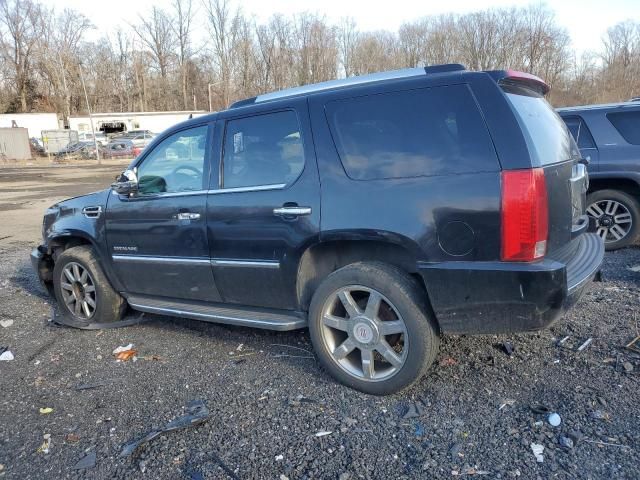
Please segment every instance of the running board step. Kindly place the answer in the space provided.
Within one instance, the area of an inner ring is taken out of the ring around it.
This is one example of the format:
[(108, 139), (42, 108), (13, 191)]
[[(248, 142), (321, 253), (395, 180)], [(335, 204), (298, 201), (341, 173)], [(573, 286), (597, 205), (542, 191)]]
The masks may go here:
[(132, 308), (139, 311), (156, 314), (181, 317), (212, 322), (281, 331), (293, 330), (307, 327), (306, 316), (302, 313), (276, 310), (245, 307), (233, 307), (194, 301), (158, 299), (154, 297), (133, 295), (127, 295), (127, 301)]

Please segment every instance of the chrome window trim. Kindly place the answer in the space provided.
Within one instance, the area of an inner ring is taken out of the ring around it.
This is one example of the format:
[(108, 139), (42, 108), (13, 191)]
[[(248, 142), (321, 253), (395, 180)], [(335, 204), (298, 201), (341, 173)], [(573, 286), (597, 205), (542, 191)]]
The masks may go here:
[(175, 257), (141, 256), (143, 255), (121, 255), (117, 254), (112, 256), (113, 261), (127, 263), (125, 262), (138, 263), (158, 263), (174, 265), (209, 265), (211, 261), (207, 258), (197, 258)]
[(288, 185), (285, 183), (281, 184), (262, 185), (243, 187), (225, 188), (208, 190), (209, 194), (238, 193), (245, 192), (262, 191), (277, 190), (283, 189)]
[(244, 260), (222, 259), (211, 259), (211, 265), (215, 267), (253, 267), (269, 269), (276, 269), (280, 268), (280, 261), (260, 260)]

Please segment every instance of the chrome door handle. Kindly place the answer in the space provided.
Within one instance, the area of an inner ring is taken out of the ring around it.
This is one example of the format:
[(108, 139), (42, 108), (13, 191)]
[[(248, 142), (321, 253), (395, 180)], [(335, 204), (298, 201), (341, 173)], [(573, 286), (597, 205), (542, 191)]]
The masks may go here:
[(180, 220), (196, 220), (200, 218), (202, 216), (198, 213), (184, 212), (180, 212), (174, 217)]
[(285, 207), (275, 208), (274, 207), (273, 214), (277, 216), (296, 216), (311, 215), (312, 211), (311, 207), (304, 207), (293, 206), (289, 207)]

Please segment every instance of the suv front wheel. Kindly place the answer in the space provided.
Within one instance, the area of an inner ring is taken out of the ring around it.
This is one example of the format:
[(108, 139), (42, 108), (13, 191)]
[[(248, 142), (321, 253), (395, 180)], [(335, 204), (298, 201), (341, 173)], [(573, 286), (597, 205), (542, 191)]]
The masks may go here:
[(414, 279), (396, 267), (379, 262), (368, 262), (348, 265), (332, 273), (320, 285), (314, 294), (309, 311), (309, 328), (314, 348), (323, 367), (343, 384), (367, 393), (379, 395), (389, 394), (410, 386), (424, 374), (434, 360), (438, 350), (439, 339), (436, 325), (427, 312), (425, 294)]
[(632, 245), (638, 237), (640, 225), (640, 207), (637, 200), (629, 194), (616, 190), (598, 190), (587, 197), (587, 213), (592, 219), (594, 230), (604, 241), (606, 250), (610, 251)]
[(123, 316), (126, 306), (125, 300), (112, 288), (101, 267), (92, 249), (87, 246), (77, 246), (64, 250), (56, 259), (53, 274), (53, 282), (54, 292), (60, 309), (65, 318), (65, 324), (79, 328), (89, 328), (93, 325), (108, 325), (119, 321)]

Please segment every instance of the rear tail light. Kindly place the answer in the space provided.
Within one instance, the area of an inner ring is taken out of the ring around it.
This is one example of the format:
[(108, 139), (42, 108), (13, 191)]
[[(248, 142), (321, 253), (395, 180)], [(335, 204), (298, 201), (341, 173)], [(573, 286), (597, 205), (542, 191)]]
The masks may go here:
[(534, 169), (502, 171), (502, 248), (501, 257), (503, 261), (515, 261), (526, 262), (542, 258), (546, 254), (548, 231), (548, 210), (547, 193), (543, 168)]

